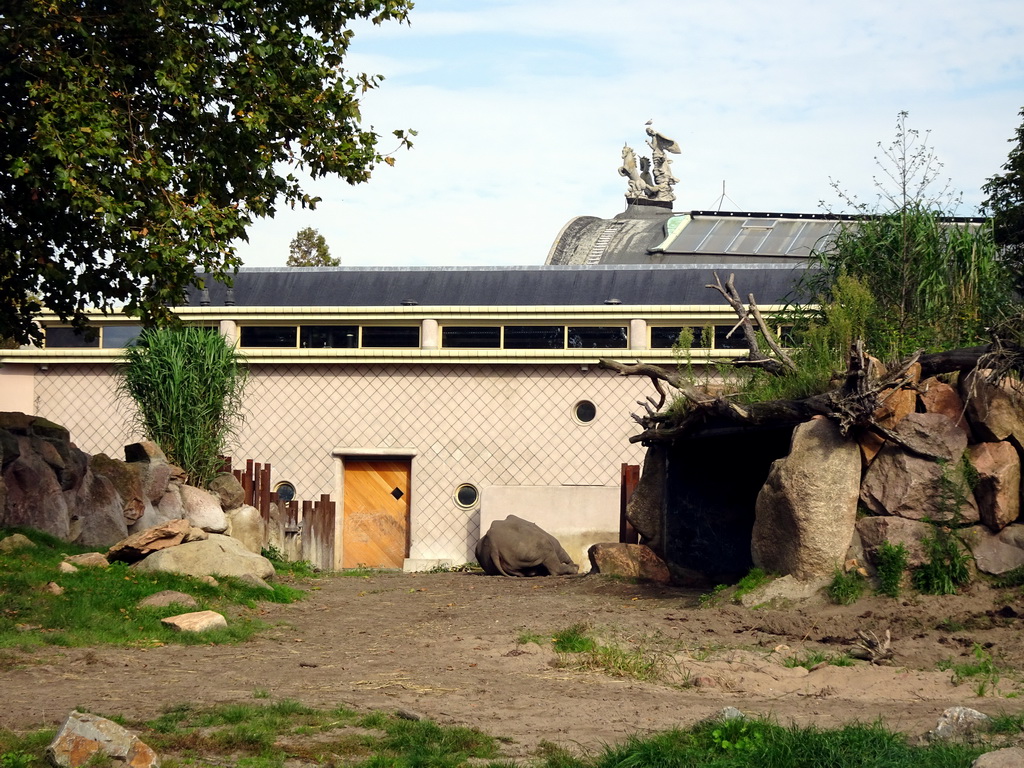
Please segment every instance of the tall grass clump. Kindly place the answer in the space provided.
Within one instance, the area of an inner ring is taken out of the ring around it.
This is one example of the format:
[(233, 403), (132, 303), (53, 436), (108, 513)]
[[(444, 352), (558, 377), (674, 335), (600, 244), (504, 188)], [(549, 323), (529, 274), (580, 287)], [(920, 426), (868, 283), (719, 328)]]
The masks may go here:
[(221, 465), (220, 456), (227, 452), (227, 447), (242, 419), (242, 398), (247, 376), (244, 362), (223, 336), (212, 329), (196, 327), (145, 329), (134, 346), (127, 347), (118, 370), (119, 392), (133, 402), (136, 409), (135, 424), (146, 437), (158, 444), (170, 460), (185, 470), (192, 484), (203, 487), (217, 474)]

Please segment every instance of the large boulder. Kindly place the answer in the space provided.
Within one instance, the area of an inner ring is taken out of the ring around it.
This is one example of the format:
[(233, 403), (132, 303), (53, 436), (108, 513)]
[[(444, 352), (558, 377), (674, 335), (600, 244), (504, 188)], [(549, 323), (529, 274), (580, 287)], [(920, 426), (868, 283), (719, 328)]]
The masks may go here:
[(1010, 439), (1018, 446), (1024, 446), (1024, 413), (1021, 408), (1021, 395), (1016, 392), (1015, 387), (1020, 383), (1008, 380), (997, 384), (986, 380), (992, 375), (992, 371), (985, 369), (972, 371), (959, 379), (960, 393), (966, 402), (968, 417), (979, 440), (994, 442)]
[(827, 419), (817, 418), (798, 426), (794, 431), (789, 455), (773, 463), (766, 482), (757, 497), (751, 545), (753, 563), (771, 573), (790, 574), (803, 581), (811, 581), (831, 573), (844, 557), (852, 538), (856, 517), (861, 469), (860, 449), (855, 442), (843, 438), (837, 426)]
[(935, 535), (935, 528), (930, 523), (893, 516), (868, 516), (857, 520), (856, 527), (865, 555), (874, 564), (876, 553), (883, 542), (888, 541), (892, 546), (903, 545), (908, 555), (907, 563), (909, 567), (916, 567), (928, 561), (928, 556), (923, 543), (924, 539)]
[(259, 510), (249, 505), (243, 505), (225, 512), (228, 524), (226, 533), (239, 541), (249, 550), (257, 554), (261, 552), (266, 542), (265, 531), (265, 523)]
[(666, 482), (666, 449), (656, 444), (647, 448), (642, 475), (627, 504), (626, 516), (630, 523), (639, 534), (643, 543), (651, 547), (654, 552), (660, 555), (664, 555), (663, 524), (663, 507)]
[(997, 442), (993, 443), (979, 443), (969, 447), (969, 458), (978, 476), (974, 492), (978, 504), (981, 521), (993, 531), (998, 532), (1017, 519), (1020, 511), (1021, 471), (1019, 454), (1010, 442)]
[(228, 522), (218, 496), (208, 491), (184, 484), (181, 488), (181, 496), (185, 512), (185, 516), (194, 526), (213, 533), (222, 533), (227, 530)]
[(599, 543), (591, 546), (588, 553), (593, 573), (598, 573), (665, 584), (670, 582), (671, 578), (667, 565), (648, 546), (626, 543)]
[(70, 540), (70, 516), (67, 501), (56, 472), (39, 454), (32, 450), (30, 437), (17, 435), (18, 455), (3, 469), (3, 480), (7, 490), (5, 507), (0, 510), (0, 525), (8, 527), (31, 527), (66, 541)]
[(89, 468), (93, 474), (106, 478), (112, 485), (123, 502), (123, 513), (125, 524), (130, 525), (137, 521), (151, 504), (142, 482), (142, 474), (138, 469), (145, 465), (129, 463), (113, 459), (104, 454), (96, 454), (89, 458)]
[(131, 566), (143, 572), (172, 572), (197, 577), (213, 575), (239, 577), (249, 573), (264, 579), (271, 578), (275, 573), (272, 563), (267, 559), (248, 550), (234, 538), (219, 534), (210, 534), (209, 540), (184, 543), (174, 547), (156, 552)]
[(102, 547), (123, 539), (127, 534), (127, 526), (124, 519), (124, 504), (113, 485), (107, 478), (90, 472), (86, 474), (78, 488), (74, 489), (74, 500), (69, 506), (72, 510), (69, 521), (69, 541), (85, 547)]
[(960, 537), (970, 550), (978, 570), (991, 575), (1001, 575), (1024, 565), (1024, 526), (1009, 526), (996, 535), (987, 526), (977, 525), (960, 532)]
[(914, 455), (893, 444), (887, 444), (872, 463), (865, 474), (861, 487), (860, 499), (867, 509), (876, 515), (894, 515), (917, 520), (927, 519), (939, 522), (947, 522), (959, 516), (961, 522), (978, 522), (979, 516), (977, 505), (958, 456), (956, 462), (940, 462)]
[(209, 484), (210, 491), (218, 496), (222, 509), (226, 512), (237, 509), (243, 505), (245, 496), (244, 488), (237, 478), (232, 473), (222, 473), (213, 478)]
[(963, 400), (955, 387), (932, 377), (921, 383), (921, 392), (919, 401), (925, 413), (942, 413), (969, 437), (971, 433), (971, 428), (966, 416), (965, 405)]

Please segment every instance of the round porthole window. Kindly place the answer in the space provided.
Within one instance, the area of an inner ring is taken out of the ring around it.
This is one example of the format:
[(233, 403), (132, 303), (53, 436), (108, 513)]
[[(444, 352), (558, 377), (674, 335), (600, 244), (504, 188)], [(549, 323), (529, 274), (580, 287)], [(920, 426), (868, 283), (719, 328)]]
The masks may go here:
[(295, 499), (296, 490), (293, 484), (286, 482), (280, 482), (275, 486), (274, 491), (278, 496), (278, 499), (283, 502), (289, 502)]
[(471, 508), (476, 505), (479, 498), (479, 493), (477, 487), (469, 483), (465, 483), (458, 486), (454, 496), (456, 503), (463, 508)]
[(575, 420), (582, 424), (588, 424), (596, 418), (596, 407), (594, 403), (588, 400), (581, 400), (575, 404), (573, 412)]

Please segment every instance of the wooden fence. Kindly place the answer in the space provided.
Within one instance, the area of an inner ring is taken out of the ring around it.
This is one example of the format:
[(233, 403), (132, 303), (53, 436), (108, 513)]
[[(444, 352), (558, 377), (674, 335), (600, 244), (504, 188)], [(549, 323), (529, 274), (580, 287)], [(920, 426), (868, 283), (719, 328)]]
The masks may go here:
[(225, 458), (223, 471), (232, 473), (241, 484), (243, 491), (243, 503), (259, 509), (264, 525), (264, 546), (273, 546), (290, 559), (304, 560), (321, 569), (332, 571), (335, 567), (335, 535), (336, 505), (326, 493), (317, 500), (290, 500), (284, 503), (272, 489), (272, 467), (270, 463), (262, 463), (246, 460), (244, 469), (232, 469), (230, 458)]

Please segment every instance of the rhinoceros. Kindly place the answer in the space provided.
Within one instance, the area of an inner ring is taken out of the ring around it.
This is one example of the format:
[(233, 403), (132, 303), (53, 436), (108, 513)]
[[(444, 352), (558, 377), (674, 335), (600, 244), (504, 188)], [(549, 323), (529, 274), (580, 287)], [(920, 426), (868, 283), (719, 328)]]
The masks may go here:
[(518, 576), (567, 575), (578, 573), (578, 567), (564, 550), (556, 538), (542, 529), (537, 524), (509, 514), (505, 519), (493, 521), (487, 533), (478, 541), (475, 551), (477, 561), (488, 575)]

